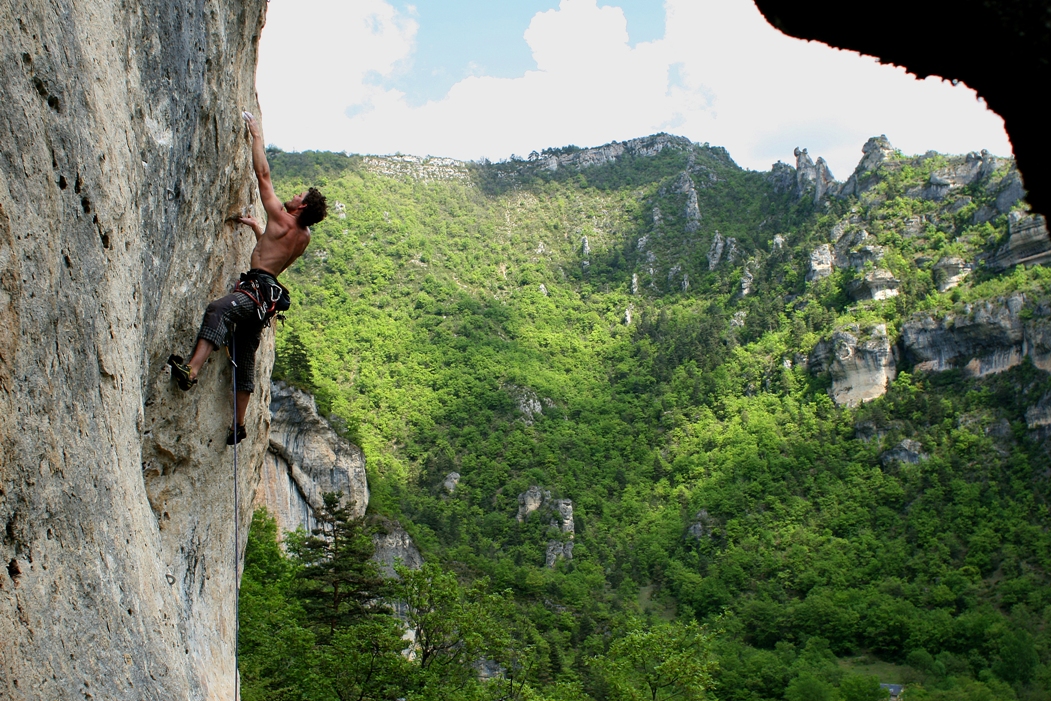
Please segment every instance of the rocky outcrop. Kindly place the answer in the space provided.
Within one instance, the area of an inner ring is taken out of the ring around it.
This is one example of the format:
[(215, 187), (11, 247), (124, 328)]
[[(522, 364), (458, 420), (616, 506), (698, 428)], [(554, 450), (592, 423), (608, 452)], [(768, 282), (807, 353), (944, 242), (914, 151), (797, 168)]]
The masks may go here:
[(870, 300), (882, 300), (894, 297), (899, 294), (900, 281), (896, 279), (891, 271), (880, 269), (875, 269), (867, 272), (849, 281), (847, 285), (847, 292), (855, 301)]
[(621, 142), (613, 142), (600, 147), (577, 150), (567, 153), (554, 153), (535, 156), (542, 168), (552, 171), (567, 167), (584, 168), (602, 165), (616, 160), (626, 155), (636, 157), (650, 157), (658, 154), (665, 149), (689, 150), (693, 148), (692, 142), (686, 138), (663, 133)]
[(902, 340), (906, 361), (914, 366), (916, 370), (932, 372), (960, 369), (967, 375), (978, 377), (1003, 371), (1019, 365), (1027, 355), (1036, 367), (1051, 372), (1051, 309), (1045, 304), (1030, 304), (1030, 319), (1022, 319), (1022, 309), (1027, 306), (1026, 297), (1019, 293), (1008, 298), (988, 301), (968, 306), (963, 313), (946, 315), (940, 318), (925, 314), (919, 314), (902, 326)]
[(706, 538), (710, 538), (714, 535), (719, 524), (717, 519), (713, 518), (706, 509), (702, 509), (695, 514), (693, 521), (687, 528), (688, 535), (696, 539)]
[(862, 222), (858, 216), (853, 216), (837, 223), (830, 232), (830, 237), (832, 244), (833, 264), (837, 269), (852, 267), (853, 252), (866, 247), (865, 243), (870, 239), (869, 233), (858, 225)]
[(754, 278), (753, 274), (745, 267), (740, 280), (740, 293), (742, 297), (748, 296), (751, 292), (753, 288)]
[(550, 516), (549, 525), (552, 531), (557, 531), (560, 537), (550, 539), (547, 546), (545, 560), (547, 567), (552, 567), (559, 558), (572, 559), (573, 541), (575, 534), (575, 524), (573, 514), (573, 505), (571, 499), (554, 499), (550, 490), (543, 489), (534, 484), (518, 496), (519, 509), (518, 507), (517, 521), (524, 522), (534, 511)]
[(1051, 262), (1051, 242), (1044, 218), (1039, 215), (1026, 215), (1020, 212), (1012, 212), (1009, 217), (1009, 233), (1007, 242), (996, 252), (988, 262), (989, 267), (994, 270), (1004, 270), (1019, 264), (1032, 265), (1044, 265)]
[(859, 196), (879, 182), (877, 171), (882, 164), (894, 156), (895, 150), (885, 135), (869, 138), (862, 148), (863, 155), (861, 160), (853, 173), (836, 194), (840, 197)]
[(535, 391), (527, 387), (522, 387), (510, 384), (504, 388), (514, 403), (516, 409), (521, 416), (524, 423), (531, 425), (537, 417), (541, 416), (543, 411), (543, 406), (539, 397)]
[[(301, 528), (309, 532), (316, 527), (315, 511), (323, 505), (322, 495), (328, 492), (342, 492), (342, 505), (348, 506), (354, 519), (365, 517), (369, 496), (364, 455), (360, 448), (343, 439), (318, 412), (314, 397), (281, 381), (272, 384), (270, 444), (261, 468), (261, 478), (255, 494), (254, 508), (265, 507), (277, 522), (279, 539), (287, 532)], [(397, 522), (382, 520), (379, 533), (373, 536), (375, 552), (373, 557), (385, 577), (397, 577), (393, 565), (400, 564), (413, 570), (422, 567), (423, 559), (408, 533)], [(448, 475), (444, 484), (451, 494), (460, 477), (455, 472)]]
[(797, 160), (795, 173), (796, 177), (795, 196), (801, 200), (808, 192), (813, 191), (814, 201), (819, 203), (830, 191), (834, 193), (838, 191), (837, 185), (824, 159), (819, 157), (816, 163), (811, 160), (806, 149), (795, 148), (794, 153)]
[(932, 268), (934, 281), (939, 292), (945, 292), (958, 286), (973, 270), (972, 266), (959, 257), (942, 257)]
[(784, 194), (793, 190), (797, 185), (796, 171), (793, 167), (781, 161), (772, 164), (771, 170), (766, 177), (773, 187), (775, 193), (780, 194)]
[(1051, 393), (1047, 393), (1039, 400), (1037, 404), (1027, 409), (1025, 416), (1028, 428), (1032, 430), (1038, 430), (1047, 431), (1051, 426)]
[[(980, 154), (973, 152), (966, 155), (961, 162), (957, 162), (935, 170), (929, 175), (928, 185), (910, 190), (905, 194), (910, 197), (938, 201), (942, 201), (953, 191), (968, 186), (995, 169), (998, 160), (989, 155), (988, 151), (984, 151)], [(990, 159), (988, 164), (985, 159)]]
[(533, 485), (524, 492), (518, 495), (518, 502), (519, 506), (516, 519), (522, 523), (530, 514), (539, 509), (546, 499), (550, 499), (551, 495), (550, 491), (541, 490), (539, 486)]
[(885, 250), (882, 246), (865, 245), (848, 252), (847, 256), (849, 267), (855, 270), (863, 270), (869, 265), (876, 265), (884, 258)]
[(833, 383), (829, 393), (834, 402), (840, 406), (853, 406), (882, 396), (886, 391), (888, 384), (896, 378), (897, 372), (893, 348), (885, 325), (879, 324), (863, 331), (855, 326), (836, 331), (829, 340), (818, 344), (810, 355), (809, 364), (812, 371), (830, 371)]
[(1027, 194), (1020, 173), (1016, 168), (1012, 168), (1004, 178), (1000, 185), (1000, 189), (996, 198), (996, 208), (999, 213), (1009, 213), (1014, 206)]
[(394, 156), (368, 156), (363, 159), (365, 169), (376, 174), (393, 178), (408, 178), (422, 182), (467, 180), (470, 176), (469, 167), (467, 163), (449, 158), (425, 157), (406, 155), (396, 155)]
[(885, 428), (879, 424), (873, 421), (863, 421), (855, 424), (855, 437), (859, 440), (866, 442), (881, 439), (887, 432)]
[(880, 458), (881, 462), (886, 466), (898, 463), (917, 464), (928, 459), (929, 456), (923, 452), (923, 447), (921, 443), (910, 439), (904, 439), (900, 443), (890, 450), (882, 454)]
[(394, 522), (387, 522), (382, 525), (383, 532), (373, 535), (373, 543), (375, 547), (373, 559), (379, 566), (382, 575), (387, 578), (399, 578), (394, 568), (396, 565), (415, 570), (422, 568), (424, 561), (418, 549), (415, 545), (410, 535), (398, 524)]
[(364, 516), (369, 498), (364, 455), (360, 449), (339, 436), (329, 423), (319, 415), (313, 396), (277, 381), (271, 388), (271, 422), (269, 448), (262, 465), (260, 482), (255, 495), (255, 507), (265, 506), (277, 522), (280, 534), (300, 528), (310, 531), (314, 526), (313, 512), (324, 504), (322, 495), (327, 492), (342, 492), (343, 504), (349, 506), (355, 518)]
[(833, 254), (830, 244), (822, 244), (812, 251), (810, 255), (809, 265), (806, 277), (806, 282), (812, 282), (830, 276), (833, 271)]
[(699, 229), (701, 216), (697, 192), (692, 179), (687, 172), (683, 172), (676, 184), (676, 190), (686, 196), (685, 218), (686, 222), (685, 230), (689, 233), (695, 232)]
[(232, 452), (223, 442), (231, 419), (230, 370), (224, 354), (215, 354), (192, 393), (180, 393), (163, 370), (169, 352), (189, 353), (205, 304), (225, 292), (248, 263), (254, 239), (224, 221), (251, 208), (256, 193), (241, 110), (256, 110), (254, 84), (256, 45), (267, 4), (261, 1), (196, 3), (183, 0), (75, 3), (61, 1), (0, 4), (0, 200), (0, 563), (0, 697), (15, 699), (232, 699), (234, 687), (235, 520), (247, 532), (258, 465), (265, 450), (272, 332), (267, 330), (257, 357), (257, 390), (248, 408), (248, 439), (240, 445), (238, 481), (233, 480)]
[(460, 473), (454, 471), (447, 474), (443, 482), (443, 487), (448, 494), (453, 494), (455, 491), (461, 478)]
[(716, 231), (706, 256), (710, 271), (715, 270), (721, 262), (726, 243), (725, 238), (717, 231)]
[(721, 263), (733, 264), (737, 259), (741, 257), (741, 250), (737, 241), (734, 237), (723, 237), (717, 230), (713, 238), (706, 256), (710, 271), (717, 269)]
[(545, 554), (545, 566), (549, 568), (553, 568), (559, 559), (572, 560), (574, 543), (572, 540), (564, 541), (552, 540), (548, 542)]

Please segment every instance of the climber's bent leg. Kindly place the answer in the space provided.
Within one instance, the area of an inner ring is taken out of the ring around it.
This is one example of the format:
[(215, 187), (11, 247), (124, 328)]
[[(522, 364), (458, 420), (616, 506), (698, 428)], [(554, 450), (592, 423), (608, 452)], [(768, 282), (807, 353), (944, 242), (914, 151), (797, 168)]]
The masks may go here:
[(217, 347), (212, 342), (199, 337), (192, 356), (187, 364), (191, 369), (191, 380), (195, 380), (198, 374), (210, 355)]
[(236, 353), (234, 360), (236, 364), (236, 385), (237, 407), (236, 423), (228, 437), (227, 443), (231, 445), (246, 437), (245, 419), (247, 406), (254, 389), (255, 357), (260, 341), (263, 327), (257, 316), (254, 321), (250, 319), (239, 322), (234, 333), (234, 346)]
[(206, 309), (203, 316), (193, 356), (188, 364), (191, 369), (191, 379), (195, 379), (212, 351), (227, 344), (234, 324), (242, 323), (257, 324), (258, 322), (254, 304), (248, 296), (239, 292), (234, 292), (211, 302)]

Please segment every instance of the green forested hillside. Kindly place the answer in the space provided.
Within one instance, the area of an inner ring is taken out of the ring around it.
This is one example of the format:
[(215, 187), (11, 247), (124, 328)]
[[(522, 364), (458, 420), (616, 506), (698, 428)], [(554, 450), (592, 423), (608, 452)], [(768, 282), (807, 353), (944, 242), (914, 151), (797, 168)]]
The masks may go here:
[[(723, 149), (652, 136), (649, 145), (591, 165), (573, 147), (506, 162), (442, 166), (421, 160), (270, 151), (279, 196), (317, 184), (336, 206), (315, 230), (311, 247), (283, 278), (293, 293), (293, 310), (278, 333), (276, 376), (315, 392), (321, 407), (367, 454), (375, 514), (400, 519), (430, 561), (467, 587), (483, 581), (529, 633), (520, 698), (652, 698), (638, 676), (624, 683), (632, 643), (669, 622), (707, 624), (712, 699), (879, 699), (871, 680), (910, 684), (910, 699), (1051, 699), (1051, 543), (1048, 497), (1051, 384), (1043, 339), (1051, 309), (1051, 273), (1017, 245), (1027, 221), (1011, 162), (985, 157), (905, 156), (878, 139), (843, 191), (816, 198), (815, 183), (782, 164), (767, 174), (742, 170)], [(886, 394), (865, 402), (854, 398), (871, 371), (888, 375)], [(536, 511), (520, 518), (520, 494), (551, 492)], [(954, 287), (945, 280), (962, 270), (969, 273)], [(833, 263), (821, 269), (823, 244)]]

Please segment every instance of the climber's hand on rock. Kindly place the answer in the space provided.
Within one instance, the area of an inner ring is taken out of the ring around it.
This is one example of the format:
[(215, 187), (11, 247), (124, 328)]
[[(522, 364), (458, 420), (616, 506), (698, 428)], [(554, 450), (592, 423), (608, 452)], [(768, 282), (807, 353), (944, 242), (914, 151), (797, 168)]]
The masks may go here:
[(257, 120), (250, 112), (244, 111), (242, 115), (248, 126), (250, 134), (255, 138), (259, 138), (261, 136), (261, 132)]
[(233, 218), (235, 219), (233, 220), (241, 224), (246, 225), (254, 229), (259, 228), (260, 226), (259, 222), (251, 216), (241, 216)]

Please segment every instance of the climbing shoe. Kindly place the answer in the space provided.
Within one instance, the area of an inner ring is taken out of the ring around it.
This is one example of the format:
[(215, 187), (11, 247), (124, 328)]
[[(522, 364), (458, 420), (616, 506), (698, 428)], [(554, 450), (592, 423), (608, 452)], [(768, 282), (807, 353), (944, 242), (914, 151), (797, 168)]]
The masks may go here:
[(246, 428), (244, 424), (237, 426), (236, 433), (232, 430), (230, 431), (225, 444), (232, 446), (238, 444), (247, 437)]
[(169, 355), (168, 364), (171, 368), (172, 377), (176, 380), (180, 389), (184, 391), (188, 391), (197, 384), (198, 380), (195, 378), (191, 378), (191, 369), (189, 365), (184, 364), (182, 356), (173, 355)]

